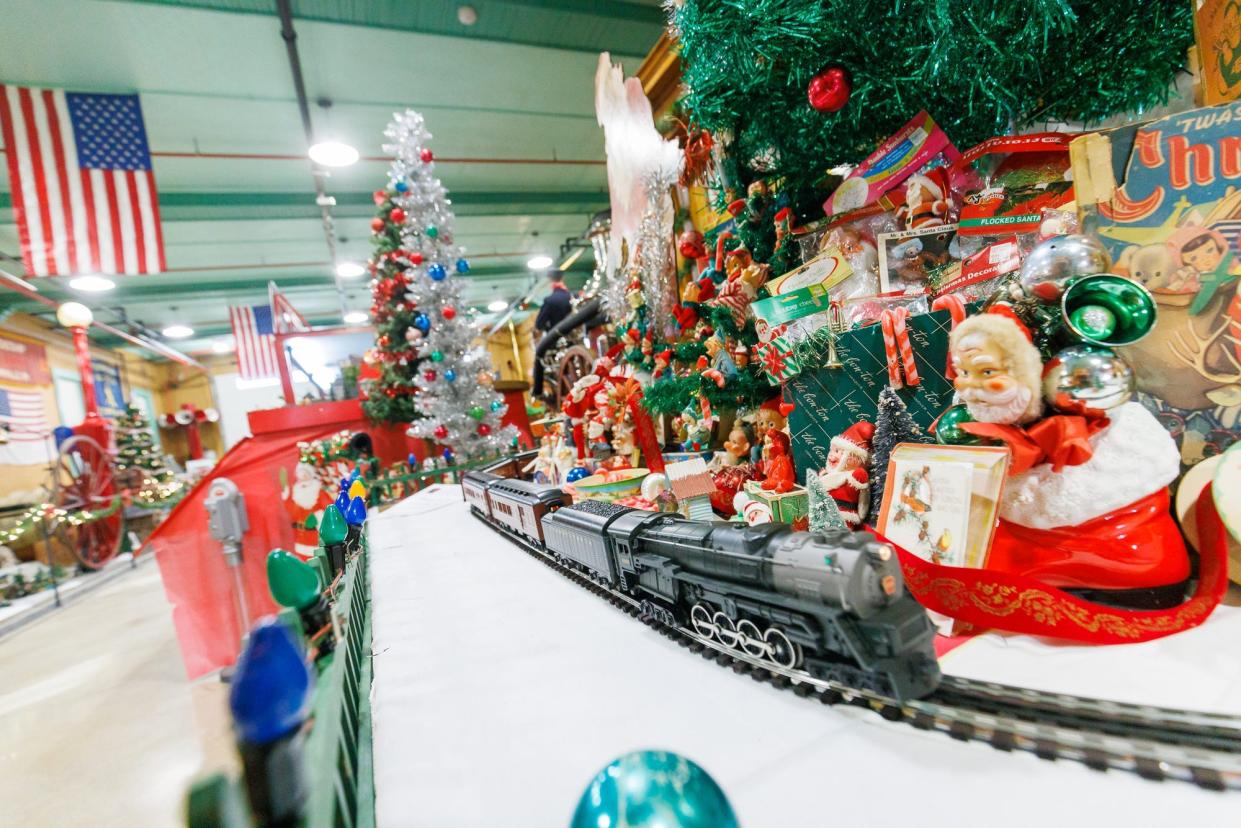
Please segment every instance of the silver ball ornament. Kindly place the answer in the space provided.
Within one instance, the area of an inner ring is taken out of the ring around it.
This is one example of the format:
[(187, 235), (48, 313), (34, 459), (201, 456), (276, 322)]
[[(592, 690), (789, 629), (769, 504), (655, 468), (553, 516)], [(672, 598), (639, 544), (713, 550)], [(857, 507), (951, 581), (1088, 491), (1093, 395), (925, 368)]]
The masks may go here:
[(1110, 255), (1099, 240), (1091, 236), (1074, 234), (1049, 238), (1036, 245), (1025, 258), (1021, 266), (1020, 283), (1027, 287), (1046, 282), (1053, 282), (1076, 277), (1107, 272), (1111, 265)]
[(1045, 402), (1053, 408), (1064, 413), (1079, 414), (1083, 408), (1105, 412), (1130, 400), (1135, 390), (1135, 377), (1132, 367), (1111, 349), (1087, 345), (1075, 345), (1062, 350), (1045, 364), (1043, 379), (1043, 393)]

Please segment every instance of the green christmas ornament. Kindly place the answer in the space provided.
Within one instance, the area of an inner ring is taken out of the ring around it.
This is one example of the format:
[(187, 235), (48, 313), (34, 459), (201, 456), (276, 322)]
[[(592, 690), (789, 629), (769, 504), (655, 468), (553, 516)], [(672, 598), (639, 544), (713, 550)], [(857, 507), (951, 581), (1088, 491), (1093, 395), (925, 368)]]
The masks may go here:
[(438, 351), (433, 351), (430, 355), (431, 361), (438, 363), (443, 361), (444, 357), (443, 353), (437, 350)]
[(948, 445), (974, 445), (982, 443), (981, 439), (961, 429), (961, 424), (975, 421), (964, 404), (959, 404), (949, 408), (940, 416), (935, 425), (935, 435), (938, 443)]
[(429, 238), (434, 239), (438, 237), (439, 232), (437, 228), (433, 225), (428, 225), (425, 229), (425, 233)]
[(480, 406), (473, 406), (467, 414), (476, 420), (481, 420), (485, 415), (485, 410)]
[(490, 408), (492, 412), (498, 412), (502, 410), (504, 406), (503, 402), (499, 400), (495, 400), (490, 403)]
[(1070, 315), (1070, 323), (1072, 327), (1090, 340), (1108, 340), (1116, 330), (1117, 319), (1114, 313), (1105, 306), (1092, 304), (1078, 307)]
[(304, 528), (311, 531), (316, 530), (318, 526), (318, 520), (315, 514), (313, 512), (308, 515), (304, 523)]
[(341, 543), (345, 540), (348, 530), (347, 524), (339, 508), (333, 503), (326, 507), (319, 528), (319, 540), (324, 547)]
[(319, 578), (314, 568), (294, 555), (281, 548), (270, 551), (267, 561), (267, 573), (269, 586), (273, 599), (281, 606), (298, 609), (302, 609), (311, 605), (317, 601), (321, 592)]

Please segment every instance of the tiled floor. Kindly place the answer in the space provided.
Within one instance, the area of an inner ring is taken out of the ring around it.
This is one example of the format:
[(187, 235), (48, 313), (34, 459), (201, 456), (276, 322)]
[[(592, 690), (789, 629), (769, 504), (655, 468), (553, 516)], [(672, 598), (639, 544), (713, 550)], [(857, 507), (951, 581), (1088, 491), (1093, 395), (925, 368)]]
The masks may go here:
[(157, 567), (150, 562), (0, 641), (0, 824), (39, 826), (184, 826), (183, 801), (189, 782), (205, 771), (236, 766), (228, 731), (227, 687), (212, 676), (191, 684), (185, 677)]

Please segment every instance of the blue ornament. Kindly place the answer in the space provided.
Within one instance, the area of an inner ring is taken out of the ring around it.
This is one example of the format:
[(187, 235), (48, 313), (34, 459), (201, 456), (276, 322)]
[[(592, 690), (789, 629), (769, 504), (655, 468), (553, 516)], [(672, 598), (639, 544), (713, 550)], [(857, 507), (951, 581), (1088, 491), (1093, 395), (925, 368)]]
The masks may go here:
[(56, 446), (58, 449), (63, 442), (73, 436), (73, 428), (62, 425), (56, 427), (53, 431), (53, 435)]
[(400, 193), (404, 193), (408, 191), (409, 187), (408, 183), (404, 181), (396, 181), (393, 186), (396, 191)]
[(340, 479), (339, 484), (339, 491), (347, 491), (351, 483), (351, 478), (347, 476)]
[(451, 463), (454, 459), (454, 455), (450, 448), (445, 448), (442, 453), (442, 457), (446, 462)]
[(469, 272), (470, 268), (469, 262), (463, 258), (462, 259), (458, 259), (455, 266), (458, 273), (465, 274)]
[(312, 681), (304, 656), (286, 625), (273, 617), (259, 622), (252, 628), (247, 644), (238, 660), (230, 691), (230, 705), (236, 731), (242, 742), (259, 745), (270, 743), (300, 728), (308, 713)]
[(444, 378), (449, 382), (454, 382), (457, 376), (455, 370), (449, 369), (444, 372)]
[(414, 327), (424, 334), (428, 332), (431, 326), (431, 319), (424, 313), (420, 313), (415, 316), (413, 323)]
[(570, 483), (575, 482), (591, 475), (590, 474), (589, 470), (581, 466), (577, 466), (572, 468), (566, 473), (565, 478), (566, 482)]
[(694, 828), (737, 828), (738, 821), (723, 791), (707, 772), (693, 762), (674, 753), (659, 751), (638, 751), (621, 756), (601, 770), (588, 785), (579, 802), (571, 823), (571, 828)]
[(343, 513), (347, 524), (354, 526), (360, 526), (365, 523), (367, 516), (367, 512), (365, 504), (361, 497), (357, 496), (352, 499)]
[(446, 278), (447, 275), (445, 267), (437, 262), (428, 266), (427, 270), (428, 274), (432, 280), (437, 282), (442, 281)]
[(500, 412), (504, 407), (504, 403), (499, 400), (495, 400), (490, 403), (490, 408), (492, 412)]
[(418, 461), (416, 455), (410, 452), (407, 457), (407, 464), (411, 467), (415, 467), (418, 465)]

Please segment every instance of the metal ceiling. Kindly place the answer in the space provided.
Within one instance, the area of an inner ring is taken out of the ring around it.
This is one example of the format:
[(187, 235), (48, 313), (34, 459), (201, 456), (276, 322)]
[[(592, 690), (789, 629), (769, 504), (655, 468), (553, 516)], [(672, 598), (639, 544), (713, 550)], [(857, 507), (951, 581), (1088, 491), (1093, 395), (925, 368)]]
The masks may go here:
[[(562, 240), (584, 231), (592, 214), (608, 205), (602, 135), (593, 118), (593, 76), (597, 52), (608, 49), (632, 71), (662, 31), (659, 0), (475, 0), (476, 24), (458, 22), (460, 3), (437, 0), (292, 0), (294, 23), (315, 133), (358, 146), (364, 160), (327, 178), (339, 260), (364, 261), (369, 253), (371, 192), (386, 183), (382, 131), (392, 112), (410, 106), (427, 116), (438, 168), (458, 216), (457, 235), (473, 263), (467, 300), (476, 305), (521, 296), (527, 284), (526, 258), (540, 252), (554, 255)], [(313, 322), (337, 323), (340, 313), (301, 120), (274, 0), (44, 0), (6, 3), (0, 81), (88, 92), (139, 92), (141, 97), (161, 200), (168, 274), (120, 278), (118, 289), (102, 296), (76, 296), (115, 320), (104, 308), (123, 308), (128, 317), (156, 330), (173, 321), (188, 323), (204, 338), (227, 331), (227, 304), (264, 301), (268, 279), (277, 282)], [(0, 168), (0, 253), (16, 254), (18, 247), (6, 172)], [(370, 304), (365, 280), (347, 283), (346, 303), (358, 309)], [(40, 279), (39, 289), (56, 299), (72, 295), (64, 279)], [(0, 308), (37, 310), (27, 298), (0, 293)], [(592, 259), (583, 255), (574, 267), (588, 272)]]

